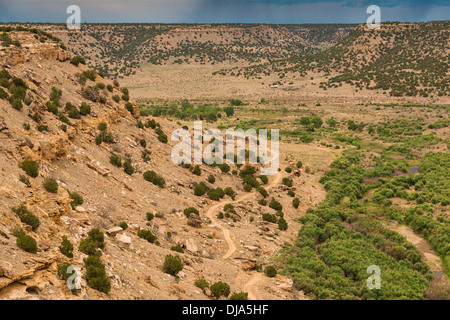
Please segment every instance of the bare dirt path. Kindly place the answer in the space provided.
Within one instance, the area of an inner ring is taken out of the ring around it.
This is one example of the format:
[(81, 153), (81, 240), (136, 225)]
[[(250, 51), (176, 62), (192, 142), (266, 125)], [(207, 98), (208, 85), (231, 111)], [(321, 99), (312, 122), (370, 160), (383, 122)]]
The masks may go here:
[(254, 273), (248, 282), (245, 283), (243, 287), (243, 291), (248, 293), (248, 296), (249, 300), (261, 300), (261, 299), (258, 295), (254, 289), (256, 285), (259, 281), (263, 280), (264, 276), (263, 274), (259, 273)]
[[(231, 257), (234, 252), (236, 251), (236, 247), (233, 240), (231, 239), (231, 235), (229, 229), (223, 226), (220, 222), (217, 217), (217, 212), (227, 204), (236, 204), (254, 196), (258, 193), (254, 191), (243, 196), (236, 200), (232, 201), (222, 201), (210, 207), (206, 214), (211, 221), (213, 226), (217, 227), (222, 230), (223, 234), (224, 234), (224, 238), (228, 246), (228, 249), (223, 258), (225, 260)], [(268, 192), (273, 189), (277, 185), (278, 185), (281, 179), (281, 172), (278, 172), (273, 180), (267, 185), (266, 189)]]
[[(236, 204), (257, 195), (257, 191), (254, 191), (243, 196), (236, 200), (232, 201), (222, 201), (214, 205), (207, 210), (206, 216), (212, 221), (212, 225), (220, 229), (223, 233), (225, 241), (228, 245), (228, 249), (221, 259), (226, 260), (233, 255), (236, 250), (236, 246), (231, 234), (227, 227), (221, 224), (217, 217), (217, 213), (227, 204)], [(259, 273), (255, 273), (243, 286), (243, 292), (247, 292), (249, 300), (258, 300), (260, 299), (253, 289), (258, 281), (263, 280), (263, 275)], [(269, 192), (279, 184), (282, 176), (281, 171), (279, 171), (275, 176), (273, 180), (266, 186), (266, 190)], [(239, 269), (236, 275), (236, 279), (241, 274), (245, 272)]]
[(442, 259), (436, 253), (427, 240), (416, 234), (412, 229), (407, 226), (401, 225), (394, 226), (386, 225), (386, 227), (392, 230), (397, 232), (402, 235), (419, 250), (423, 257), (425, 261), (429, 266), (432, 272), (441, 274), (446, 277), (441, 263)]

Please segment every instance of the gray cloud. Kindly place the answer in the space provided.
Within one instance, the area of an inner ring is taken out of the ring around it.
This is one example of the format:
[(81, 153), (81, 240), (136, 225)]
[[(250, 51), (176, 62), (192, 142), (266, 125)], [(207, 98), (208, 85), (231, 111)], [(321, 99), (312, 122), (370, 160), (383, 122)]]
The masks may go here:
[(157, 22), (218, 23), (233, 22), (266, 23), (345, 23), (364, 22), (367, 18), (365, 11), (368, 4), (380, 4), (382, 11), (382, 20), (413, 21), (444, 20), (450, 16), (450, 4), (442, 5), (449, 0), (434, 0), (430, 1), (420, 0), (407, 1), (403, 0), (380, 1), (374, 0), (320, 0), (316, 1), (310, 0), (173, 0), (27, 0), (16, 0), (12, 1), (0, 0), (0, 21), (5, 22), (11, 21), (60, 22), (65, 22), (67, 18), (66, 9), (69, 5), (75, 4), (81, 7), (83, 22)]

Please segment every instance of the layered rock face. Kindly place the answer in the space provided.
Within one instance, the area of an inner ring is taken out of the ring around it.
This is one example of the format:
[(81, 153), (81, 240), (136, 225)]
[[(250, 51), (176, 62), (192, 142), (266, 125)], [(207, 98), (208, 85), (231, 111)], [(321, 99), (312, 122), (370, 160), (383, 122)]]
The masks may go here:
[(13, 45), (5, 47), (0, 42), (0, 64), (13, 66), (27, 62), (28, 62), (34, 59), (55, 60), (63, 62), (69, 60), (71, 57), (71, 53), (67, 50), (61, 48), (60, 44), (47, 42), (43, 43), (33, 37), (29, 33), (19, 32), (11, 32), (10, 36), (12, 40), (17, 40), (21, 43), (20, 47)]

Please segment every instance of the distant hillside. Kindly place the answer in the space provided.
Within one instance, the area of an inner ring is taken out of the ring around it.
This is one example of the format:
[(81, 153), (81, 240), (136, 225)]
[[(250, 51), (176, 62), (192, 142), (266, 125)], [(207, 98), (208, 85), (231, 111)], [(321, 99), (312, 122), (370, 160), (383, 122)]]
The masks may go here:
[(325, 89), (333, 87), (337, 87), (343, 82), (353, 85), (360, 89), (381, 89), (393, 96), (422, 96), (427, 97), (432, 95), (445, 96), (450, 94), (449, 51), (450, 21), (435, 21), (435, 22), (411, 24), (407, 23), (383, 23), (381, 30), (368, 30), (365, 25), (360, 25), (347, 37), (338, 44), (321, 52), (306, 56), (283, 59), (241, 69), (240, 71), (233, 70), (221, 71), (222, 74), (231, 73), (251, 78), (278, 73), (279, 77), (283, 78), (288, 74), (298, 74), (305, 77), (308, 71), (320, 72), (334, 75), (327, 82), (321, 83), (321, 88)]
[(262, 63), (278, 59), (291, 58), (318, 52), (331, 46), (346, 37), (357, 25), (262, 25), (232, 24), (204, 25), (182, 24), (83, 24), (81, 32), (68, 31), (64, 25), (33, 24), (27, 27), (34, 27), (57, 35), (68, 47), (74, 53), (85, 57), (89, 65), (113, 77), (132, 75), (141, 64), (162, 64), (187, 63), (208, 64), (241, 62), (248, 63)]

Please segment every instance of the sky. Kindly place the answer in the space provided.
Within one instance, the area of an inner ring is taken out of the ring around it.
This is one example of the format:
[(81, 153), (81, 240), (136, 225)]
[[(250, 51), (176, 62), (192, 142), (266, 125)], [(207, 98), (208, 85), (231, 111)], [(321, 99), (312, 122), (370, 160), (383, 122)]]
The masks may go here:
[(113, 23), (128, 22), (165, 23), (257, 23), (280, 24), (322, 23), (364, 23), (370, 15), (366, 13), (368, 5), (378, 5), (381, 10), (381, 22), (388, 21), (421, 22), (436, 20), (450, 20), (450, 0), (301, 0), (129, 0), (0, 0), (0, 22), (66, 22), (70, 15), (66, 12), (69, 5), (76, 5), (80, 7), (81, 15), (81, 22), (92, 22)]

